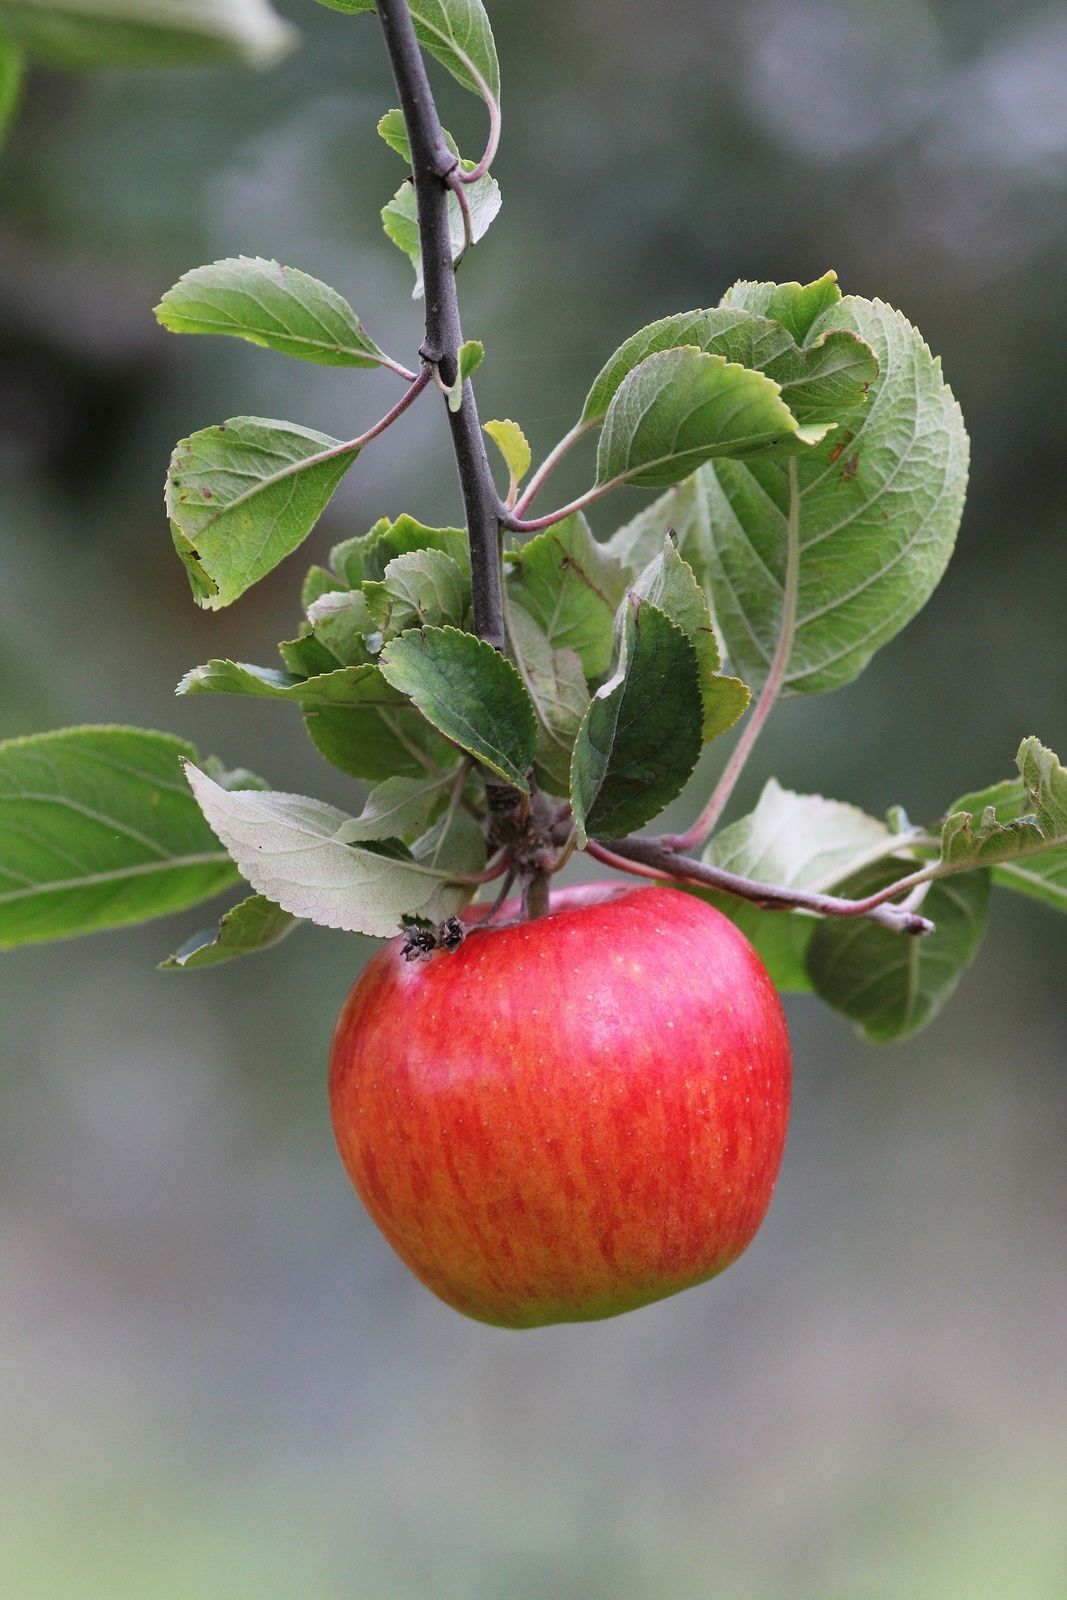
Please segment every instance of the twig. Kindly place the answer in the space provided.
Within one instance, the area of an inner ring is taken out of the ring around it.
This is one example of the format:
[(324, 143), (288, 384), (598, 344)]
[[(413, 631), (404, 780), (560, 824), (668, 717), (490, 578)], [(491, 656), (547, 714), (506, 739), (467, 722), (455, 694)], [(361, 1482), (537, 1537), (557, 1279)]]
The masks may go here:
[[(448, 211), (449, 180), (457, 161), (445, 140), (406, 0), (378, 0), (377, 10), (398, 91), (410, 147), (425, 287), (425, 339), (419, 354), (439, 369), (446, 384), (454, 383), (457, 373), (457, 352), (463, 340), (452, 256)], [(504, 648), (499, 541), (502, 508), (489, 466), (472, 385), (467, 382), (459, 410), (448, 413), (470, 541), (472, 570), (473, 632), (499, 649)]]
[(926, 879), (916, 873), (866, 899), (853, 901), (825, 894), (773, 885), (751, 880), (680, 853), (664, 841), (632, 838), (587, 843), (587, 851), (596, 858), (621, 870), (643, 869), (635, 874), (700, 885), (742, 898), (767, 910), (808, 911), (824, 916), (865, 917), (880, 925), (911, 935), (932, 932), (934, 923), (903, 906), (889, 904), (890, 897)]

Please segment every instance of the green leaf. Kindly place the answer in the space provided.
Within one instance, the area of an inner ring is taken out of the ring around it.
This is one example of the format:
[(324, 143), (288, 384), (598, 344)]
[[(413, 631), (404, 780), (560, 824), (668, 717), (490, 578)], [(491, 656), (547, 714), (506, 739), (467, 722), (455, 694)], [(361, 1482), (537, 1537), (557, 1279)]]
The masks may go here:
[(346, 665), (359, 665), (367, 663), (371, 655), (380, 648), (381, 636), (379, 625), (371, 614), (366, 595), (361, 591), (334, 591), (319, 596), (306, 610), (316, 640), (338, 661)]
[(877, 357), (855, 334), (842, 330), (826, 335), (812, 349), (801, 350), (787, 327), (769, 317), (724, 305), (716, 308), (691, 311), (664, 318), (638, 331), (615, 352), (594, 382), (584, 405), (580, 423), (585, 429), (602, 422), (624, 378), (651, 354), (688, 346), (767, 375), (781, 387), (783, 399), (799, 422), (834, 421), (839, 411), (861, 403), (878, 370)]
[(404, 160), (409, 169), (412, 165), (410, 143), (402, 111), (398, 108), (392, 108), (381, 117), (377, 124), (377, 132), (387, 145)]
[(578, 654), (587, 677), (599, 678), (608, 670), (612, 658), (615, 616), (626, 590), (626, 575), (619, 561), (596, 542), (583, 515), (576, 513), (530, 540), (518, 553), (508, 580), (516, 599), (543, 631), (553, 649), (566, 649)]
[[(406, 181), (382, 210), (381, 217), (385, 234), (410, 260), (415, 274), (414, 299), (424, 295), (424, 280), (415, 193), (412, 182)], [(470, 219), (470, 244), (477, 244), (484, 236), (501, 208), (500, 185), (487, 173), (473, 183), (464, 187)], [(467, 248), (467, 228), (459, 200), (450, 189), (447, 199), (450, 245), (453, 264), (458, 265)], [(471, 171), (475, 163), (463, 162), (464, 170)]]
[(429, 527), (406, 514), (393, 521), (383, 517), (366, 534), (346, 541), (331, 551), (330, 560), (332, 569), (341, 572), (351, 587), (356, 589), (365, 581), (383, 581), (389, 563), (398, 556), (429, 549), (439, 550), (450, 556), (469, 577), (470, 569), (468, 539), (466, 529)]
[(661, 551), (664, 536), (668, 530), (673, 530), (679, 551), (691, 567), (706, 593), (711, 563), (712, 537), (708, 514), (708, 500), (702, 472), (697, 472), (671, 488), (616, 531), (601, 547), (623, 565), (629, 579), (634, 580)]
[(669, 534), (664, 538), (661, 553), (646, 567), (634, 586), (634, 592), (657, 607), (686, 634), (696, 651), (703, 705), (703, 739), (707, 743), (734, 725), (749, 703), (749, 690), (740, 679), (720, 674), (721, 658), (706, 599), (692, 569), (682, 557)]
[(297, 36), (265, 0), (0, 0), (0, 26), (33, 58), (64, 68), (111, 67), (169, 67), (236, 60), (258, 67), (270, 66), (294, 47)]
[(1017, 757), (1020, 781), (1010, 780), (957, 801), (942, 828), (941, 859), (951, 867), (977, 865), (993, 867), (993, 883), (1035, 898), (1057, 909), (1067, 911), (1067, 773), (1056, 755), (1032, 736), (1022, 742)]
[(703, 713), (696, 654), (686, 634), (650, 602), (629, 595), (620, 608), (617, 626), (617, 663), (613, 676), (593, 696), (575, 744), (571, 774), (571, 800), (581, 846), (589, 835), (614, 838), (642, 827), (680, 793), (695, 766), (702, 744)]
[(24, 74), (24, 63), (22, 53), (12, 41), (0, 33), (0, 147), (2, 147), (6, 135), (19, 107)]
[(329, 763), (351, 776), (374, 782), (396, 775), (413, 776), (425, 774), (428, 768), (452, 763), (456, 752), (434, 731), (406, 697), (389, 687), (376, 667), (373, 676), (361, 681), (354, 701), (343, 707), (325, 707), (305, 713), (305, 726), (315, 747)]
[(716, 457), (745, 457), (796, 454), (808, 450), (825, 435), (826, 425), (800, 425), (780, 395), (778, 385), (759, 373), (690, 346), (649, 355), (624, 378), (606, 415), (598, 449), (597, 482), (602, 485), (623, 480), (644, 487), (664, 487), (681, 480), (696, 467)]
[(959, 409), (921, 337), (901, 315), (882, 304), (850, 297), (837, 301), (810, 330), (814, 338), (840, 327), (855, 333), (876, 352), (880, 368), (866, 403), (841, 416), (839, 428), (817, 449), (798, 459), (798, 575), (794, 616), (786, 581), (789, 549), (789, 474), (785, 463), (720, 461), (702, 470), (707, 522), (713, 532), (709, 567), (715, 620), (732, 665), (756, 690), (764, 682), (784, 627), (793, 636), (782, 687), (787, 694), (823, 692), (849, 682), (925, 603), (936, 586), (951, 554), (962, 509), (967, 472), (967, 439)]
[(549, 792), (561, 796), (568, 795), (573, 748), (589, 703), (589, 692), (580, 659), (572, 650), (554, 650), (544, 633), (523, 608), (513, 602), (508, 604), (507, 627), (511, 655), (533, 703), (538, 721), (537, 747), (534, 768), (538, 783)]
[(476, 340), (469, 340), (461, 344), (457, 353), (457, 376), (448, 393), (448, 405), (451, 412), (458, 412), (462, 406), (465, 383), (481, 364), (485, 355), (484, 344)]
[(399, 555), (389, 562), (382, 581), (366, 581), (362, 593), (373, 622), (384, 638), (391, 638), (412, 627), (462, 625), (470, 600), (470, 581), (450, 555), (432, 548)]
[(334, 807), (306, 797), (271, 792), (227, 793), (189, 762), (185, 772), (205, 818), (256, 891), (291, 914), (327, 926), (384, 938), (397, 933), (404, 915), (416, 915), (433, 900), (443, 879), (435, 871), (417, 863), (407, 851), (346, 844), (338, 835), (351, 820)]
[[(989, 895), (989, 874), (979, 871), (931, 884), (919, 909), (936, 924), (934, 932), (921, 937), (909, 936), (859, 918), (827, 917), (817, 925), (807, 951), (807, 970), (813, 986), (822, 999), (858, 1023), (862, 1034), (871, 1042), (882, 1043), (910, 1036), (931, 1021), (953, 992), (962, 974), (974, 959), (984, 933)], [(909, 870), (909, 863), (886, 861), (847, 881), (839, 892), (858, 899), (890, 884)]]
[(342, 667), (306, 678), (250, 664), (215, 659), (186, 673), (175, 691), (180, 695), (226, 693), (292, 701), (306, 707), (347, 705), (360, 698), (367, 683), (376, 681), (377, 668), (370, 664)]
[(237, 876), (202, 819), (182, 779), (179, 759), (197, 757), (192, 745), (168, 735), (119, 727), (83, 727), (36, 735), (0, 743), (0, 948), (56, 939), (131, 924), (183, 910), (228, 888)]
[(509, 473), (509, 497), (513, 495), (530, 468), (532, 461), (531, 448), (521, 426), (510, 420), (492, 420), (483, 424), (483, 430), (498, 447)]
[(167, 479), (166, 503), (176, 549), (186, 566), (196, 602), (206, 609), (218, 609), (232, 603), (290, 553), (308, 536), (359, 451), (326, 436), (293, 424), (256, 418), (240, 417), (196, 433), (176, 445)]
[(412, 630), (393, 640), (383, 651), (380, 668), (387, 682), (405, 695), (440, 733), (524, 793), (529, 792), (527, 773), (536, 752), (537, 728), (534, 707), (516, 669), (487, 642), (451, 627)]
[[(411, 846), (412, 857), (417, 861), (440, 872), (446, 869), (455, 873), (472, 874), (480, 872), (485, 864), (486, 857), (484, 836), (478, 823), (462, 808), (454, 807), (447, 812), (419, 839)], [(441, 879), (436, 890), (418, 913), (421, 919), (439, 923), (456, 914), (473, 898), (476, 886), (457, 884)]]
[(798, 345), (806, 344), (813, 326), (822, 315), (836, 305), (842, 298), (836, 273), (832, 270), (808, 285), (802, 285), (795, 281), (783, 284), (760, 282), (739, 281), (729, 289), (723, 299), (724, 306), (740, 309), (776, 320), (784, 326)]
[(170, 957), (159, 964), (159, 970), (198, 970), (223, 963), (270, 947), (278, 943), (297, 926), (297, 920), (287, 912), (263, 897), (256, 895), (244, 900), (225, 913), (217, 927), (202, 931), (192, 936)]
[(154, 312), (162, 326), (175, 333), (230, 335), (292, 357), (325, 365), (366, 368), (392, 364), (363, 328), (354, 311), (336, 291), (311, 276), (271, 259), (240, 257), (227, 259), (189, 271), (164, 296)]
[[(497, 101), (500, 96), (499, 64), (490, 24), (481, 0), (408, 0), (418, 41), (465, 87), (484, 97), (487, 91)], [(345, 13), (356, 14), (375, 10), (374, 0), (320, 0), (321, 4)]]
[(295, 678), (309, 678), (334, 671), (341, 665), (361, 664), (368, 658), (361, 656), (354, 661), (343, 660), (329, 649), (313, 633), (310, 624), (305, 622), (297, 638), (279, 643), (279, 653), (290, 675)]
[[(753, 811), (715, 834), (702, 854), (704, 862), (758, 882), (827, 894), (862, 868), (907, 844), (880, 821), (843, 802), (788, 791), (771, 778), (766, 785)], [(737, 897), (712, 891), (693, 890), (731, 918), (754, 944), (779, 990), (803, 991), (812, 988), (803, 957), (819, 921), (807, 914), (764, 910)], [(910, 869), (902, 864), (901, 874)]]
[(337, 835), (346, 843), (393, 838), (409, 840), (422, 835), (432, 816), (444, 800), (447, 786), (454, 781), (450, 772), (442, 777), (424, 775), (419, 778), (396, 777), (387, 779), (374, 787), (368, 796), (360, 816), (345, 823)]
[(345, 586), (333, 573), (318, 565), (312, 565), (305, 576), (301, 589), (301, 605), (306, 612), (308, 608), (324, 595), (334, 593), (347, 593)]

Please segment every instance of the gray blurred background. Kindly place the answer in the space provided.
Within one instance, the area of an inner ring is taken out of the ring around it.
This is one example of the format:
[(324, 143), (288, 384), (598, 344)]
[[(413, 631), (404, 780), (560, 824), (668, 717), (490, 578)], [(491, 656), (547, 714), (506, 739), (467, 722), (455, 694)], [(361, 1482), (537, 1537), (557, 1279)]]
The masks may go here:
[[(153, 966), (208, 915), (1, 959), (0, 1593), (12, 1600), (814, 1600), (1063, 1600), (1067, 1593), (1065, 922), (1000, 894), (979, 966), (928, 1033), (878, 1054), (812, 1000), (792, 1003), (797, 1107), (776, 1204), (751, 1252), (719, 1282), (611, 1323), (510, 1335), (462, 1320), (408, 1277), (362, 1213), (334, 1157), (323, 1077), (332, 1021), (368, 945), (312, 928), (257, 960), (198, 977), (156, 974)], [(1007, 774), (1022, 734), (1067, 747), (1063, 461), (1067, 13), (1027, 0), (719, 0), (498, 0), (492, 7), (504, 72), (503, 216), (460, 274), (467, 333), (485, 340), (481, 412), (522, 421), (540, 454), (571, 424), (592, 375), (621, 338), (657, 315), (715, 301), (736, 276), (810, 279), (832, 264), (846, 288), (900, 305), (941, 355), (974, 437), (974, 480), (957, 557), (931, 605), (849, 690), (781, 709), (759, 747), (738, 804), (751, 803), (765, 777), (931, 820), (955, 794)], [(175, 438), (237, 412), (287, 417), (347, 438), (381, 414), (396, 392), (387, 376), (305, 367), (242, 345), (164, 336), (149, 309), (185, 268), (237, 252), (278, 256), (345, 291), (381, 344), (404, 359), (420, 341), (407, 264), (378, 233), (377, 212), (400, 178), (372, 125), (394, 99), (374, 23), (283, 0), (305, 47), (273, 74), (37, 75), (0, 170), (0, 737), (86, 720), (169, 728), (287, 788), (350, 804), (348, 785), (311, 750), (290, 707), (172, 697), (181, 672), (214, 654), (266, 662), (296, 620), (299, 555), (228, 612), (197, 612), (162, 519), (161, 479)], [(441, 408), (426, 403), (362, 457), (310, 545), (312, 558), (385, 512), (451, 520), (459, 507)], [(481, 147), (480, 107), (437, 72), (444, 116), (471, 155)], [(715, 752), (675, 817), (690, 816), (721, 758)], [(604, 534), (639, 502), (596, 508)], [(561, 497), (585, 485), (579, 461), (558, 476)]]

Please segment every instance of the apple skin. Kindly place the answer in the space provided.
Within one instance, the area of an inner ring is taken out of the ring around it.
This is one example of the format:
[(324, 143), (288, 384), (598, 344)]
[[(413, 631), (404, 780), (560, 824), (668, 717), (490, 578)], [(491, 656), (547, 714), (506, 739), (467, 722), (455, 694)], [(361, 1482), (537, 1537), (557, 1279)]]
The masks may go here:
[(786, 1138), (791, 1078), (789, 1040), (777, 992), (751, 944), (725, 916), (695, 897), (670, 888), (618, 888), (609, 884), (557, 891), (546, 918), (470, 933), (458, 950), (407, 962), (398, 938), (374, 955), (343, 1006), (331, 1049), (329, 1091), (335, 1138), (350, 1178), (385, 1237), (416, 1275), (449, 1305), (481, 1321), (513, 1328), (611, 1317), (705, 1281), (733, 1263), (753, 1238), (769, 1206)]

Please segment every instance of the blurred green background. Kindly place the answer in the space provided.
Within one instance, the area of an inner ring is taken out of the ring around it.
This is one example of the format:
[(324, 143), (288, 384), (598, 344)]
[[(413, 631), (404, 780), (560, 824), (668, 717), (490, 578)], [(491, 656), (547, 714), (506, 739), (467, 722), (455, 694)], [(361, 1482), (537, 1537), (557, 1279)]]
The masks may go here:
[[(325, 1060), (333, 1019), (368, 945), (312, 928), (257, 960), (194, 978), (153, 969), (205, 916), (2, 958), (0, 1106), (0, 1593), (15, 1600), (853, 1600), (1063, 1600), (1067, 1594), (1066, 927), (1050, 910), (998, 895), (984, 952), (944, 1015), (919, 1039), (877, 1054), (813, 1001), (792, 1003), (797, 1107), (773, 1213), (747, 1257), (720, 1282), (612, 1323), (511, 1335), (460, 1320), (408, 1277), (363, 1214), (335, 1158), (324, 1103)], [(848, 691), (781, 709), (758, 748), (739, 806), (775, 771), (785, 784), (933, 819), (953, 795), (1007, 774), (1022, 734), (1067, 748), (1063, 459), (1067, 213), (1067, 13), (1025, 0), (658, 0), (499, 0), (491, 7), (504, 70), (503, 216), (460, 275), (467, 334), (485, 340), (481, 411), (520, 419), (541, 453), (568, 427), (601, 360), (633, 329), (666, 312), (714, 302), (736, 276), (808, 279), (835, 265), (846, 288), (900, 305), (940, 354), (973, 433), (974, 479), (957, 558), (929, 608)], [(347, 438), (381, 414), (395, 393), (388, 377), (305, 367), (241, 345), (164, 336), (149, 309), (182, 270), (226, 254), (273, 254), (345, 291), (380, 343), (403, 359), (421, 338), (406, 265), (376, 227), (399, 170), (372, 127), (394, 98), (374, 23), (283, 0), (304, 47), (274, 73), (36, 74), (0, 170), (0, 737), (86, 720), (170, 728), (287, 789), (352, 801), (284, 707), (172, 697), (181, 672), (214, 654), (266, 662), (295, 619), (299, 556), (221, 615), (197, 612), (166, 534), (160, 485), (175, 438), (240, 411), (290, 418)], [(426, 404), (366, 453), (311, 541), (312, 557), (386, 512), (454, 519), (459, 503), (441, 408)], [(483, 135), (478, 105), (437, 72), (444, 117), (473, 155)], [(596, 508), (606, 534), (638, 501)], [(579, 461), (558, 476), (560, 496), (585, 486)]]

